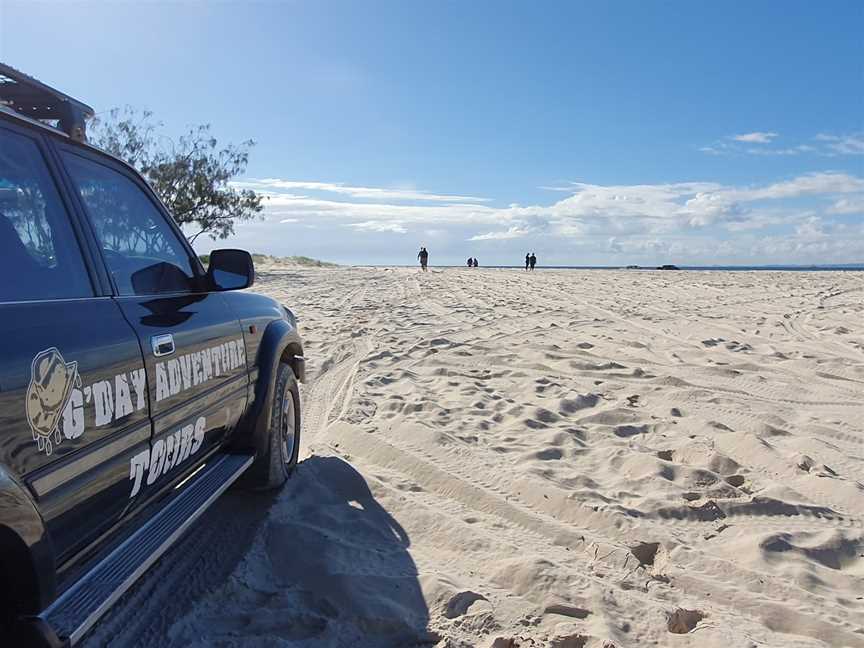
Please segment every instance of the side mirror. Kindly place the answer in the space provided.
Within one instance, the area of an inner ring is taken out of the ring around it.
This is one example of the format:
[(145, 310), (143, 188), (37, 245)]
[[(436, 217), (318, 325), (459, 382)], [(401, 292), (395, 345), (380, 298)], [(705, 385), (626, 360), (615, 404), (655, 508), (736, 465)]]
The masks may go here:
[(255, 275), (252, 257), (247, 251), (236, 249), (219, 249), (211, 252), (207, 274), (211, 289), (219, 291), (236, 290), (246, 288), (253, 285)]

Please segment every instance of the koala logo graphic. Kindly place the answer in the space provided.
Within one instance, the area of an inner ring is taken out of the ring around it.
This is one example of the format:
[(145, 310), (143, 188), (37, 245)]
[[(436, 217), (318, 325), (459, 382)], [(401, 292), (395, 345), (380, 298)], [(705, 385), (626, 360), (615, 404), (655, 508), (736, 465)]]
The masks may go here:
[(39, 449), (45, 451), (50, 456), (55, 446), (61, 444), (62, 438), (59, 427), (60, 420), (75, 387), (80, 387), (81, 383), (76, 362), (67, 363), (57, 348), (53, 347), (37, 353), (32, 362), (31, 377), (26, 396), (26, 412), (33, 436)]

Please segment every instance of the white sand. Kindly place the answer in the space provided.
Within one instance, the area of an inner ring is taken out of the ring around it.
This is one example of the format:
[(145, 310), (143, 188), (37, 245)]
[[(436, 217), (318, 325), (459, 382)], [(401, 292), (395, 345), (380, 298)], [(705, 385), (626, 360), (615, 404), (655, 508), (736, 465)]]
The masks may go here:
[(859, 273), (780, 273), (449, 270), (269, 269), (255, 289), (278, 297), (297, 311), (306, 340), (311, 381), (304, 388), (303, 464), (255, 533), (252, 546), (230, 576), (167, 628), (166, 644), (263, 646), (484, 646), (629, 647), (864, 646), (864, 277)]

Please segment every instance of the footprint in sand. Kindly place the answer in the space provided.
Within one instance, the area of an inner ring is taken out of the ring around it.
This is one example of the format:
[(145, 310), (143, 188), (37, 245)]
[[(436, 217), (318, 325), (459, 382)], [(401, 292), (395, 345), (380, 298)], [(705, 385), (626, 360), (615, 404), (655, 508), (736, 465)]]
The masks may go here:
[(686, 634), (694, 630), (699, 622), (707, 616), (702, 612), (698, 610), (690, 610), (682, 608), (678, 608), (667, 617), (667, 628), (670, 633), (679, 634)]
[(469, 590), (465, 590), (457, 593), (450, 598), (443, 613), (446, 618), (453, 619), (465, 615), (473, 605), (479, 601), (487, 602), (487, 598), (480, 594)]
[(641, 566), (650, 566), (654, 565), (655, 559), (660, 546), (660, 542), (653, 542), (649, 543), (641, 542), (637, 545), (630, 547), (630, 551), (633, 556), (635, 556)]

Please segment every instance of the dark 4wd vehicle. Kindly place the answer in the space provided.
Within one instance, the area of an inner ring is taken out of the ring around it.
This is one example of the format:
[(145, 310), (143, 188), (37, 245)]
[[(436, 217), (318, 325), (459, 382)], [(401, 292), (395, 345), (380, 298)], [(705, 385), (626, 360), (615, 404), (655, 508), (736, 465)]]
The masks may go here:
[(92, 109), (12, 69), (0, 64), (0, 616), (0, 646), (74, 644), (112, 604), (232, 482), (240, 478), (257, 489), (280, 486), (297, 462), (300, 413), (297, 382), (304, 380), (303, 350), (292, 312), (269, 297), (236, 291), (252, 285), (254, 273), (250, 254), (239, 250), (214, 250), (206, 272), (164, 206), (132, 167), (84, 143), (85, 121)]

